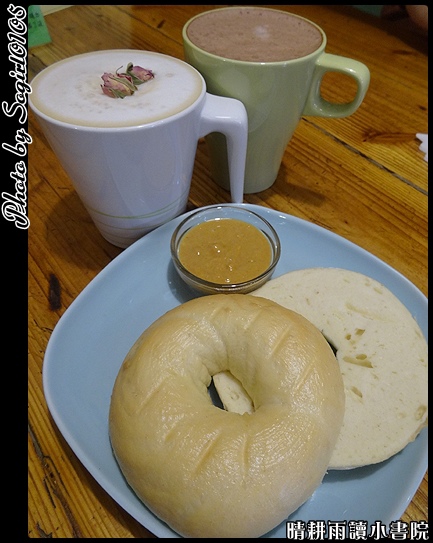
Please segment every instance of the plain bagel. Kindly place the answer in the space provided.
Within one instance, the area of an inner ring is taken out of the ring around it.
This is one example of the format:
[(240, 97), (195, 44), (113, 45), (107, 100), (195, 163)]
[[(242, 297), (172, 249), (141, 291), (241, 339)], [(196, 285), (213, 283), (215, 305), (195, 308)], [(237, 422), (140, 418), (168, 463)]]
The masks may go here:
[[(137, 340), (120, 368), (112, 393), (109, 422), (110, 435), (114, 453), (128, 483), (147, 507), (177, 532), (186, 537), (258, 537), (278, 525), (311, 496), (324, 477), (341, 427), (344, 411), (344, 391), (340, 371), (332, 351), (320, 332), (305, 318), (271, 301), (247, 295), (228, 294), (201, 297), (182, 304), (159, 318)], [(208, 390), (213, 375), (226, 370), (236, 377), (252, 400), (255, 412), (243, 415), (225, 411), (212, 404)]]
[(399, 299), (381, 283), (361, 273), (337, 268), (312, 268), (293, 271), (272, 280), (252, 294), (274, 300), (284, 306), (302, 314), (318, 328), (335, 348), (345, 387), (346, 407), (343, 425), (329, 467), (339, 469), (352, 468), (384, 461), (400, 451), (419, 434), (428, 423), (428, 352), (427, 343), (417, 322)]

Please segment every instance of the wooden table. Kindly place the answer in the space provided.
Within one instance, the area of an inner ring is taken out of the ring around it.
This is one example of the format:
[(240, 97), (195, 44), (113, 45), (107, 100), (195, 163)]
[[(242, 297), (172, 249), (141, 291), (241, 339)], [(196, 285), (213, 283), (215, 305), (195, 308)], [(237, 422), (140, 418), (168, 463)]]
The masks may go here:
[[(277, 182), (263, 193), (245, 196), (245, 201), (285, 212), (322, 226), (363, 247), (399, 271), (427, 295), (427, 166), (415, 135), (427, 132), (427, 43), (405, 24), (381, 21), (347, 6), (283, 6), (313, 20), (324, 28), (328, 36), (328, 52), (348, 56), (364, 62), (371, 70), (371, 84), (364, 103), (354, 116), (339, 120), (304, 118), (287, 148)], [(28, 532), (31, 537), (155, 537), (117, 505), (84, 468), (52, 421), (44, 399), (41, 376), (44, 352), (51, 333), (66, 309), (83, 289), (121, 250), (104, 240), (96, 229), (30, 112), (28, 130), (33, 139), (28, 155), (29, 239), (29, 365)], [(53, 42), (29, 51), (29, 80), (45, 66), (71, 55), (96, 50), (116, 48), (135, 48), (156, 51), (183, 58), (181, 28), (190, 17), (213, 6), (81, 6), (77, 5), (48, 15), (46, 20)], [(229, 195), (210, 179), (205, 141), (200, 140), (190, 194), (190, 208), (230, 201)], [(405, 522), (427, 520), (428, 474), (402, 517)], [(325, 96), (344, 101), (350, 98), (351, 86), (334, 85), (334, 77), (329, 74), (322, 83)]]

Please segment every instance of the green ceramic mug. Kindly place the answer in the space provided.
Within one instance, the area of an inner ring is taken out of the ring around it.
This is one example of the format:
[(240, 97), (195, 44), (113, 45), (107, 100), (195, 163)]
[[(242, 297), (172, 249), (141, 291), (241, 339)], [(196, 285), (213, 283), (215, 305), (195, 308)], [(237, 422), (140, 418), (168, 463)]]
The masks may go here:
[[(255, 193), (269, 188), (276, 179), (286, 147), (303, 115), (339, 118), (353, 114), (361, 104), (369, 86), (370, 72), (364, 64), (352, 59), (326, 53), (325, 49), (327, 41), (324, 31), (314, 23), (296, 15), (270, 8), (238, 6), (206, 11), (190, 19), (183, 27), (183, 40), (185, 59), (201, 73), (206, 81), (208, 93), (235, 98), (244, 103), (248, 116), (248, 144), (245, 174), (245, 193)], [(322, 78), (326, 72), (338, 72), (349, 76), (355, 80), (357, 87), (355, 98), (349, 103), (333, 103), (322, 98), (320, 89)], [(226, 137), (219, 133), (212, 133), (206, 137), (209, 147), (212, 177), (224, 188), (229, 188)]]

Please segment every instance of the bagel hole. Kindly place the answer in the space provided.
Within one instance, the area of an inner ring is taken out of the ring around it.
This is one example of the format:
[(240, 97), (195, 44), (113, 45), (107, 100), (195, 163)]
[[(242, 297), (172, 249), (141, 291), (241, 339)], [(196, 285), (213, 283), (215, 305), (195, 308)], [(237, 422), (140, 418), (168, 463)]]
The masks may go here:
[(216, 389), (215, 384), (213, 378), (212, 378), (210, 384), (208, 388), (208, 393), (211, 399), (213, 405), (219, 408), (224, 410), (224, 407), (219, 395)]
[(247, 413), (250, 414), (254, 412), (254, 404), (251, 398), (243, 386), (242, 382), (232, 375), (230, 371), (226, 370), (215, 374), (212, 378), (212, 383), (225, 411), (242, 415)]

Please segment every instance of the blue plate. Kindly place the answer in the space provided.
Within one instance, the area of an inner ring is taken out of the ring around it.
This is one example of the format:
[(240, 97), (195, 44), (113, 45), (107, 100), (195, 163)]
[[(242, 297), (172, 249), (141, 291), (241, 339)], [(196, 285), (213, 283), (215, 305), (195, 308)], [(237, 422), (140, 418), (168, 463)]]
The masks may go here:
[[(43, 384), (46, 401), (55, 422), (75, 454), (100, 485), (134, 518), (158, 537), (180, 537), (146, 508), (126, 483), (112, 453), (108, 431), (108, 416), (111, 392), (116, 376), (126, 354), (145, 328), (165, 312), (195, 296), (182, 282), (175, 271), (170, 258), (170, 240), (173, 230), (186, 215), (173, 220), (143, 237), (115, 258), (81, 293), (65, 312), (52, 334), (45, 355), (43, 367)], [(362, 521), (372, 525), (379, 521), (389, 530), (389, 523), (399, 520), (419, 487), (428, 466), (428, 434), (425, 428), (417, 438), (402, 451), (383, 463), (347, 471), (331, 471), (326, 475), (322, 484), (308, 501), (289, 517), (288, 521), (339, 521), (343, 523)], [(335, 234), (311, 223), (264, 207), (241, 204), (265, 217), (276, 229), (282, 244), (281, 258), (274, 273), (274, 277), (296, 269), (315, 267), (338, 267), (360, 272), (379, 281), (395, 294), (414, 316), (427, 339), (428, 317), (428, 300), (415, 286), (399, 273), (370, 253)], [(286, 538), (286, 523), (284, 522), (263, 537)]]

